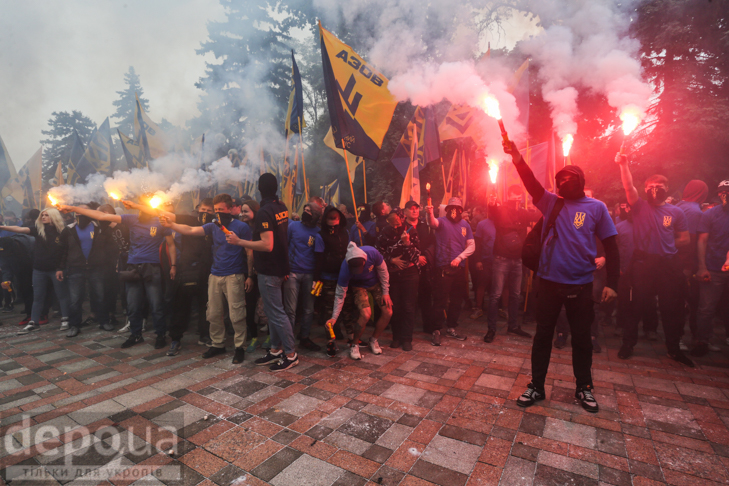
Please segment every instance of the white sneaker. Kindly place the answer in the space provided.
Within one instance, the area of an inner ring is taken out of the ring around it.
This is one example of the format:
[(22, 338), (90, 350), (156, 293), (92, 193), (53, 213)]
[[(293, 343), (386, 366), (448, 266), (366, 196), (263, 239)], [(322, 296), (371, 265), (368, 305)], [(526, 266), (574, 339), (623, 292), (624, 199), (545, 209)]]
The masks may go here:
[(682, 338), (679, 342), (679, 346), (680, 350), (685, 352), (689, 351), (689, 348), (685, 343), (683, 339)]
[(377, 339), (373, 337), (370, 337), (369, 342), (369, 346), (373, 354), (377, 355), (382, 354), (382, 351)]
[(25, 335), (38, 330), (40, 329), (40, 326), (35, 324), (32, 320), (24, 328), (17, 333), (17, 335)]
[(352, 344), (351, 346), (350, 344), (350, 358), (356, 360), (361, 360), (361, 355), (359, 350), (359, 346), (357, 345)]
[(127, 320), (125, 326), (118, 330), (119, 333), (123, 333), (131, 331), (130, 330), (130, 323), (128, 319)]
[(147, 319), (143, 319), (142, 327), (143, 332), (146, 332), (147, 330)]
[(708, 347), (709, 351), (714, 352), (718, 352), (722, 351), (722, 348), (710, 342), (709, 344), (708, 342)]
[(70, 329), (69, 328), (69, 324), (67, 320), (61, 322), (60, 330), (62, 331)]

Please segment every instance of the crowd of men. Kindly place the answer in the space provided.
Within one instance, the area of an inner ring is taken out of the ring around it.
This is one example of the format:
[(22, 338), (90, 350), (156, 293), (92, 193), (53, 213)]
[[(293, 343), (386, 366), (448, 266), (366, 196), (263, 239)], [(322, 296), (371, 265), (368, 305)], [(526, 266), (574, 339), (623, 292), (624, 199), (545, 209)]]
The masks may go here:
[[(178, 355), (191, 317), (197, 316), (194, 331), (207, 359), (226, 353), (226, 341), (233, 339), (233, 363), (241, 363), (259, 347), (266, 351), (254, 363), (278, 372), (298, 365), (297, 345), (316, 353), (327, 338), (327, 355), (336, 355), (335, 340), (346, 340), (350, 359), (362, 360), (362, 348), (381, 355), (380, 339), (388, 325), (393, 332), (389, 347), (412, 351), (417, 313), (432, 345), (440, 347), (443, 339), (467, 340), (458, 323), (464, 303), (471, 306), (472, 320), (486, 315), (485, 343), (494, 342), (500, 313), (507, 319), (507, 334), (531, 339), (516, 318), (526, 288), (537, 330), (532, 343), (532, 381), (516, 403), (525, 407), (545, 398), (545, 383), (552, 347), (564, 347), (570, 335), (577, 399), (587, 411), (598, 412), (591, 374), (592, 354), (601, 351), (598, 322), (616, 320), (616, 334), (623, 336), (618, 358), (630, 359), (637, 343), (641, 320), (645, 338), (656, 341), (659, 313), (669, 357), (689, 367), (695, 366), (684, 350), (697, 357), (722, 349), (715, 340), (713, 322), (715, 315), (729, 321), (729, 179), (718, 184), (716, 201), (706, 202), (713, 193), (702, 181), (690, 181), (676, 205), (668, 197), (668, 179), (656, 174), (645, 181), (643, 198), (633, 182), (626, 156), (616, 155), (626, 199), (612, 212), (585, 187), (584, 172), (571, 164), (556, 173), (556, 194), (543, 188), (512, 142), (503, 143), (534, 205), (530, 210), (521, 185), (508, 188), (503, 204), (490, 197), (487, 206), (465, 210), (461, 198), (451, 198), (445, 206), (421, 208), (415, 200), (395, 209), (384, 202), (359, 207), (352, 215), (344, 205), (328, 207), (320, 197), (312, 197), (297, 216), (277, 198), (278, 180), (271, 174), (263, 174), (257, 182), (262, 201), (234, 199), (226, 193), (202, 200), (193, 213), (176, 213), (169, 202), (154, 210), (143, 196), (138, 203), (123, 200), (123, 209), (95, 203), (30, 211), (22, 225), (7, 214), (0, 236), (0, 258), (4, 311), (11, 312), (17, 297), (26, 305), (21, 335), (39, 330), (57, 305), (67, 338), (77, 337), (87, 325), (114, 332), (117, 304), (121, 301), (126, 317), (124, 349), (141, 343), (147, 320), (153, 325), (156, 350), (168, 347), (168, 356)], [(683, 336), (687, 317), (693, 345), (690, 351)], [(83, 319), (83, 304), (88, 292), (90, 315)], [(267, 339), (258, 338), (267, 329)]]

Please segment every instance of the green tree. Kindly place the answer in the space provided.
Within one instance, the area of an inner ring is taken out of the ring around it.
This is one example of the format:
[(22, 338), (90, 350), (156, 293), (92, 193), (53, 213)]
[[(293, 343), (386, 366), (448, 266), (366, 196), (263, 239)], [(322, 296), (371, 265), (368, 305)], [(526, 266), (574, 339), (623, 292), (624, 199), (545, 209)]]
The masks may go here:
[(220, 0), (226, 11), (226, 19), (221, 22), (211, 22), (208, 26), (209, 39), (196, 52), (201, 55), (212, 53), (219, 62), (207, 63), (206, 74), (195, 85), (203, 91), (199, 105), (201, 116), (189, 123), (194, 133), (201, 133), (207, 129), (222, 135), (223, 150), (243, 146), (243, 135), (249, 140), (263, 134), (273, 126), (282, 128), (289, 93), (291, 67), (290, 54), (292, 28), (313, 25), (314, 18), (309, 2), (301, 2), (291, 5), (265, 0)]
[(639, 184), (652, 173), (662, 173), (669, 177), (671, 192), (681, 189), (689, 179), (703, 179), (713, 190), (720, 180), (729, 176), (729, 135), (725, 129), (729, 124), (729, 62), (726, 54), (729, 50), (729, 2), (696, 2), (689, 0), (649, 0), (639, 5), (632, 33), (642, 42), (641, 58), (646, 76), (654, 86), (657, 95), (650, 108), (646, 120), (628, 140), (634, 162), (635, 181)]
[(140, 82), (139, 77), (131, 65), (128, 71), (124, 76), (124, 80), (126, 87), (124, 90), (116, 92), (119, 98), (112, 103), (117, 108), (111, 118), (116, 119), (118, 128), (127, 136), (134, 137), (133, 129), (136, 106), (136, 102), (135, 93), (139, 96), (140, 102), (145, 112), (149, 112), (149, 101), (142, 96), (144, 92)]
[(55, 172), (59, 161), (63, 162), (63, 170), (66, 171), (69, 155), (73, 141), (73, 132), (75, 128), (84, 144), (90, 139), (91, 134), (96, 127), (92, 120), (85, 116), (79, 111), (74, 110), (70, 113), (66, 112), (53, 112), (52, 117), (48, 120), (49, 130), (44, 130), (40, 133), (48, 137), (40, 142), (44, 145), (43, 162), (43, 179), (47, 180), (55, 176)]

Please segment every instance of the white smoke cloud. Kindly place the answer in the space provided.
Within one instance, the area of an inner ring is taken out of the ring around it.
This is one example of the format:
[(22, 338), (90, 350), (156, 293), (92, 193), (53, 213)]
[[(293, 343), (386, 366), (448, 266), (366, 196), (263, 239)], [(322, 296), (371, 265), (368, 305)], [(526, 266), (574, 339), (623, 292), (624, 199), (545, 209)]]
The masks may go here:
[(576, 133), (577, 95), (576, 88), (585, 88), (606, 96), (609, 104), (619, 112), (630, 106), (643, 117), (652, 92), (651, 86), (642, 80), (640, 63), (638, 58), (639, 42), (626, 34), (629, 25), (628, 4), (614, 0), (579, 0), (581, 1), (543, 2), (532, 4), (533, 10), (547, 27), (544, 31), (519, 45), (520, 51), (531, 56), (539, 67), (541, 77), (543, 81), (543, 97), (551, 106), (553, 122), (560, 136)]

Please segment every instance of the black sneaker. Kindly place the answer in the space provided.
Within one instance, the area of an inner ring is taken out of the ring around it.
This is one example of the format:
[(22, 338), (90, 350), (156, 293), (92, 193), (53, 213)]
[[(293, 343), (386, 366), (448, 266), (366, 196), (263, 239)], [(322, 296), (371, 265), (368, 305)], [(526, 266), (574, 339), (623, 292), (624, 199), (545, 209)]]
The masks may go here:
[(413, 347), (412, 346), (412, 342), (408, 341), (402, 343), (402, 347), (403, 351), (409, 352), (407, 351), (412, 351)]
[(175, 356), (179, 354), (181, 350), (181, 343), (178, 341), (172, 341), (171, 345), (167, 353), (167, 356)]
[(623, 344), (618, 352), (618, 358), (623, 359), (627, 359), (631, 357), (633, 353), (633, 347)]
[(446, 332), (447, 336), (460, 341), (464, 341), (468, 338), (466, 336), (458, 334), (455, 328), (448, 328)]
[(210, 347), (202, 354), (202, 358), (207, 359), (220, 355), (227, 353), (225, 347)]
[(692, 360), (685, 355), (682, 351), (678, 350), (677, 352), (673, 353), (668, 353), (669, 358), (673, 359), (673, 360), (685, 365), (685, 366), (693, 368), (696, 367)]
[(575, 398), (579, 400), (582, 406), (585, 410), (589, 412), (594, 413), (598, 412), (599, 408), (595, 398), (594, 397), (591, 386), (587, 386), (576, 390), (575, 394)]
[(558, 333), (554, 343), (554, 347), (557, 349), (562, 349), (566, 346), (567, 342), (567, 340), (566, 336), (562, 333)]
[(534, 404), (535, 402), (545, 400), (545, 395), (544, 391), (538, 391), (534, 388), (533, 384), (529, 383), (527, 390), (516, 400), (517, 405), (523, 407), (528, 407)]
[(299, 340), (299, 344), (306, 349), (312, 351), (320, 351), (321, 347), (312, 341), (311, 340), (310, 338), (306, 337), (307, 338), (302, 338)]
[(254, 364), (259, 366), (268, 365), (280, 361), (283, 355), (283, 350), (278, 353), (274, 354), (269, 350), (265, 356), (261, 358), (255, 359)]
[(131, 335), (121, 346), (122, 349), (128, 348), (140, 343), (144, 342), (144, 338), (140, 335)]
[(507, 333), (511, 334), (515, 334), (515, 335), (527, 338), (531, 338), (531, 334), (521, 329), (521, 327), (514, 327), (516, 328), (511, 328), (507, 330)]
[(232, 362), (232, 364), (239, 364), (243, 362), (245, 357), (245, 349), (241, 347), (236, 347), (238, 348), (235, 348), (234, 356)]
[(157, 349), (161, 349), (166, 347), (166, 340), (165, 335), (157, 335), (155, 342), (154, 348)]
[(484, 337), (483, 341), (487, 343), (491, 343), (494, 341), (495, 335), (496, 333), (494, 329), (489, 329)]
[(299, 363), (297, 354), (292, 358), (287, 357), (283, 352), (283, 358), (279, 360), (280, 361), (270, 366), (270, 371), (275, 372), (282, 371), (291, 368), (295, 366)]

